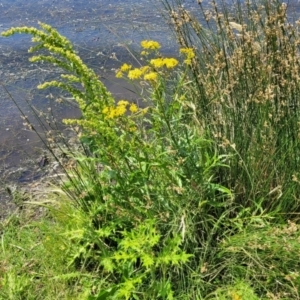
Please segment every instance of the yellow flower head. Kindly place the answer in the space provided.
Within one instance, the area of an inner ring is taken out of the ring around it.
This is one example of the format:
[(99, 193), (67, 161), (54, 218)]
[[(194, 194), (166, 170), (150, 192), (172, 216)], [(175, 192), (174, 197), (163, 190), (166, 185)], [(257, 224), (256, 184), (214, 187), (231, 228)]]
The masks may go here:
[(150, 80), (155, 81), (157, 78), (157, 73), (155, 72), (151, 72), (145, 75), (144, 76), (144, 80), (148, 80), (152, 81)]
[(116, 78), (122, 78), (123, 77), (123, 73), (120, 71), (119, 70), (116, 74)]
[(184, 63), (190, 65), (192, 63), (192, 59), (195, 57), (195, 53), (193, 48), (181, 48), (180, 51), (180, 53), (184, 54), (186, 58), (184, 61)]
[(108, 106), (103, 109), (102, 112), (105, 116), (105, 119), (111, 119), (124, 115), (126, 112), (126, 107), (129, 103), (128, 101), (124, 100), (120, 100), (117, 105), (118, 106)]
[(132, 103), (130, 106), (129, 110), (133, 113), (134, 113), (138, 111), (138, 108), (136, 104)]
[(120, 69), (122, 72), (125, 72), (131, 69), (132, 67), (132, 66), (125, 63), (125, 64), (122, 65)]
[(168, 68), (174, 68), (178, 63), (178, 61), (174, 58), (165, 58), (163, 61), (165, 66)]
[(126, 106), (130, 103), (126, 100), (120, 100), (119, 102), (118, 100), (118, 105), (122, 105)]
[(108, 119), (111, 119), (115, 117), (115, 111), (114, 107), (110, 107), (112, 106), (109, 107), (105, 107), (102, 111), (103, 114), (107, 116), (104, 118)]
[(115, 109), (115, 115), (116, 117), (124, 115), (126, 112), (126, 106), (124, 105), (117, 105)]
[(166, 66), (168, 68), (174, 68), (178, 63), (178, 61), (174, 58), (165, 58), (163, 59), (161, 58), (151, 59), (150, 64), (152, 65), (156, 68), (160, 68), (164, 66)]
[(194, 49), (192, 48), (181, 48), (180, 50), (180, 54), (181, 53), (185, 54), (188, 58), (194, 58), (195, 56)]
[(109, 107), (105, 107), (102, 111), (103, 114), (108, 114), (109, 110)]
[(145, 40), (141, 42), (141, 47), (145, 49), (156, 50), (160, 48), (161, 47), (159, 43), (157, 41), (149, 40)]
[(129, 71), (128, 76), (128, 78), (132, 80), (139, 79), (141, 77), (142, 73), (142, 71), (140, 69), (136, 68), (134, 69)]
[(150, 64), (154, 66), (155, 68), (159, 68), (164, 66), (164, 60), (161, 58), (157, 58), (155, 59), (151, 59)]

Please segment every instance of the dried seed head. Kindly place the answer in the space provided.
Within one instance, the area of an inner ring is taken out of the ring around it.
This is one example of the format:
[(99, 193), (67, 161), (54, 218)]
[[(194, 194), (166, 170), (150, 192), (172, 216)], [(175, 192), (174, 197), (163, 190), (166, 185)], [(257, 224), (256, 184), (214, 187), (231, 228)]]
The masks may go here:
[(236, 30), (240, 32), (244, 31), (243, 30), (243, 26), (240, 24), (233, 22), (229, 22), (229, 24), (231, 28)]

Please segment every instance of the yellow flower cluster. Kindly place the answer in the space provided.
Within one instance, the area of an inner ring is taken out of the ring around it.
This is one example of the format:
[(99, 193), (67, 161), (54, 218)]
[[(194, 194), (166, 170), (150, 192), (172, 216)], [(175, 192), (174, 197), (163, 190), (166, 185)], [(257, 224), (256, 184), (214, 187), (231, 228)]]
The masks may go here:
[[(144, 66), (140, 68), (132, 68), (132, 66), (128, 64), (123, 64), (117, 72), (116, 75), (117, 78), (122, 78), (124, 75), (124, 73), (127, 73), (127, 77), (131, 80), (136, 80), (142, 78), (147, 81), (156, 81), (160, 72), (156, 72), (155, 68), (156, 69), (165, 67), (171, 69), (178, 65), (178, 61), (174, 58), (155, 58), (150, 60), (150, 64), (148, 66)], [(160, 48), (160, 44), (158, 42), (150, 40), (145, 40), (141, 42), (142, 49), (151, 50), (156, 50)], [(186, 54), (188, 58), (192, 58), (193, 50), (189, 48), (185, 48), (187, 49), (182, 52), (187, 51)], [(142, 54), (150, 54), (146, 51), (142, 51)]]
[(116, 77), (119, 78), (123, 77), (124, 73), (122, 72), (128, 72), (127, 77), (132, 80), (140, 79), (143, 75), (144, 80), (146, 80), (153, 81), (157, 79), (158, 74), (152, 70), (150, 66), (144, 66), (140, 68), (136, 68), (132, 69), (132, 66), (127, 64), (123, 64), (118, 72), (117, 71)]
[(141, 69), (136, 68), (134, 69), (129, 71), (128, 74), (128, 78), (132, 80), (139, 79), (143, 73)]
[(149, 73), (144, 75), (144, 80), (155, 81), (157, 78), (157, 73), (155, 72), (151, 72)]
[(178, 63), (178, 61), (174, 58), (156, 58), (151, 60), (150, 63), (152, 65), (156, 68), (160, 68), (164, 66), (166, 66), (168, 68), (175, 68)]
[(136, 104), (132, 103), (131, 104), (126, 100), (120, 100), (117, 104), (116, 106), (108, 106), (103, 109), (102, 112), (106, 117), (107, 119), (111, 119), (116, 118), (122, 116), (126, 113), (128, 105), (129, 107), (129, 111), (130, 109), (131, 113), (134, 113), (138, 111), (138, 108)]
[(141, 47), (144, 49), (156, 50), (160, 48), (161, 47), (159, 43), (157, 41), (149, 40), (145, 40), (141, 42)]
[(132, 66), (125, 63), (126, 64), (123, 64), (116, 74), (117, 79), (118, 78), (122, 78), (123, 76), (123, 72), (125, 72), (129, 71), (132, 67)]
[(118, 72), (117, 70), (116, 77), (117, 78), (122, 78), (123, 77), (123, 73), (119, 70)]
[(138, 108), (136, 104), (132, 103), (131, 105), (130, 103), (129, 111), (130, 109), (131, 113), (136, 113), (138, 110)]
[(184, 54), (186, 58), (183, 62), (189, 65), (191, 64), (192, 60), (195, 57), (195, 53), (193, 48), (181, 48), (180, 51), (180, 53)]
[(132, 66), (125, 63), (125, 64), (122, 65), (120, 69), (122, 72), (125, 72), (131, 69), (132, 67)]

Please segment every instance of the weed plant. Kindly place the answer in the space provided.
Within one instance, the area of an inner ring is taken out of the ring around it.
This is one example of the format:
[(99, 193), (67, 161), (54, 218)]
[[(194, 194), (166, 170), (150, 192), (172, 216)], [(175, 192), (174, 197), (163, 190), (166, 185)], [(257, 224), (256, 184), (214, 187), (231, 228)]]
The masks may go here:
[[(81, 151), (71, 150), (68, 155), (69, 165), (61, 164), (67, 176), (63, 184), (50, 190), (45, 201), (41, 200), (36, 203), (47, 207), (50, 213), (36, 223), (13, 217), (3, 225), (2, 243), (3, 254), (0, 266), (0, 296), (4, 299), (265, 299), (299, 299), (299, 228), (297, 224), (298, 200), (298, 112), (297, 108), (298, 74), (298, 42), (297, 27), (287, 23), (285, 6), (272, 0), (258, 4), (246, 2), (244, 8), (240, 2), (228, 9), (226, 5), (213, 2), (209, 15), (200, 2), (199, 9), (207, 23), (203, 25), (177, 2), (164, 1), (170, 13), (181, 48), (178, 58), (161, 56), (159, 43), (149, 40), (141, 41), (141, 65), (137, 67), (124, 63), (116, 73), (116, 77), (125, 79), (134, 84), (145, 102), (146, 108), (141, 108), (125, 99), (116, 101), (91, 69), (87, 68), (68, 40), (47, 24), (40, 23), (41, 28), (19, 27), (3, 32), (3, 37), (19, 33), (31, 34), (36, 45), (28, 51), (38, 53), (30, 59), (34, 62), (46, 62), (62, 68), (61, 78), (40, 84), (39, 88), (55, 87), (69, 92), (83, 113), (80, 119), (63, 120), (77, 132)], [(31, 272), (24, 273), (29, 261)]]
[[(159, 51), (160, 45), (154, 41), (142, 41), (142, 54), (148, 63), (138, 69), (126, 64), (122, 65), (116, 76), (126, 78), (135, 82), (142, 78), (149, 106), (142, 109), (124, 99), (116, 103), (92, 70), (88, 69), (75, 53), (71, 44), (54, 29), (47, 25), (41, 23), (42, 30), (27, 27), (13, 28), (2, 34), (6, 36), (18, 33), (31, 34), (36, 45), (28, 51), (47, 50), (50, 55), (44, 53), (31, 57), (32, 62), (48, 62), (61, 67), (65, 73), (61, 75), (61, 79), (41, 84), (38, 88), (56, 87), (70, 92), (82, 111), (82, 118), (64, 122), (75, 127), (84, 150), (81, 154), (73, 155), (69, 158), (74, 160), (73, 166), (65, 170), (69, 177), (63, 188), (73, 200), (73, 209), (69, 216), (70, 222), (64, 218), (61, 224), (64, 228), (59, 234), (67, 239), (68, 265), (81, 270), (87, 270), (99, 276), (98, 284), (93, 291), (94, 299), (107, 298), (131, 299), (133, 297), (172, 299), (175, 292), (174, 286), (180, 285), (185, 286), (186, 282), (181, 282), (188, 263), (193, 256), (194, 249), (203, 249), (203, 258), (208, 254), (208, 244), (215, 244), (213, 238), (217, 233), (217, 224), (223, 216), (223, 208), (231, 205), (231, 195), (230, 191), (214, 182), (213, 170), (223, 166), (223, 157), (218, 157), (211, 142), (203, 138), (194, 118), (195, 113), (185, 102), (183, 87), (185, 83), (185, 73), (172, 71), (180, 63), (176, 58), (160, 58)], [(204, 228), (199, 236), (199, 226)], [(77, 211), (78, 216), (74, 217), (72, 213)], [(56, 213), (56, 221), (61, 220)]]

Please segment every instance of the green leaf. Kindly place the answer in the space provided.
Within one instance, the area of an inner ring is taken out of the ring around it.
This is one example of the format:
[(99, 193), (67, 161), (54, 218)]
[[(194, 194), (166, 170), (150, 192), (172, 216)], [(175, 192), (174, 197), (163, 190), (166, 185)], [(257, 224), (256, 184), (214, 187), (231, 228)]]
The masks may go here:
[(101, 264), (103, 267), (105, 271), (109, 272), (113, 272), (113, 271), (115, 268), (115, 264), (114, 264), (112, 259), (108, 257), (106, 257), (101, 260)]
[(146, 269), (150, 269), (148, 268), (154, 265), (154, 260), (153, 256), (152, 256), (148, 254), (145, 253), (141, 255), (141, 260), (143, 265)]
[(100, 292), (95, 296), (90, 295), (88, 298), (88, 300), (106, 300), (110, 298), (110, 297), (114, 295), (117, 289), (116, 285), (115, 287), (110, 288), (103, 290)]

